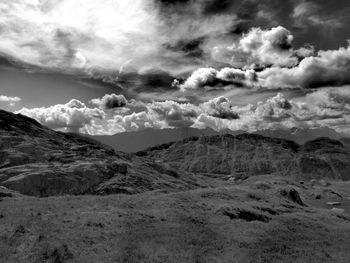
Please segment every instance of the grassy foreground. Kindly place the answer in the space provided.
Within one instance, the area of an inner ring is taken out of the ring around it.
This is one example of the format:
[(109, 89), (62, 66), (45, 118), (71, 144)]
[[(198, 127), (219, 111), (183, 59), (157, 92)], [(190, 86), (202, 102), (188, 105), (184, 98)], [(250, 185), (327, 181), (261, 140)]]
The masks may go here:
[[(71, 196), (40, 198), (24, 197), (2, 198), (0, 204), (0, 262), (182, 262), (349, 262), (350, 254), (350, 216), (314, 206), (312, 195), (322, 188), (292, 185), (285, 181), (259, 178), (240, 185), (229, 185), (216, 188), (201, 189), (175, 193), (151, 192), (133, 195), (89, 196)], [(291, 193), (291, 188), (300, 193), (302, 204)], [(347, 191), (345, 187), (338, 187), (337, 191)], [(321, 198), (323, 204), (328, 200), (326, 196)]]

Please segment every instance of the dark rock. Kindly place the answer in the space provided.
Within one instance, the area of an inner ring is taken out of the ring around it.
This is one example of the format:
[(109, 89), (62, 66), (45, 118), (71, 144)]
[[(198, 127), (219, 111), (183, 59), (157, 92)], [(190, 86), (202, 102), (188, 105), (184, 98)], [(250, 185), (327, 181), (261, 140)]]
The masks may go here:
[(289, 188), (282, 189), (281, 188), (280, 193), (283, 197), (285, 197), (289, 200), (302, 206), (306, 206), (306, 205), (302, 200), (300, 196), (298, 191), (291, 187)]

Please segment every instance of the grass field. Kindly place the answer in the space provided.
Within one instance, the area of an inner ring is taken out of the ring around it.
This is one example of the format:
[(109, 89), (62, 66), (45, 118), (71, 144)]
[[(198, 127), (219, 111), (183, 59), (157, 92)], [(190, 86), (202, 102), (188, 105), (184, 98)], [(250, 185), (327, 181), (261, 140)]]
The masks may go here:
[[(240, 185), (228, 184), (221, 187), (195, 190), (173, 193), (151, 192), (133, 195), (89, 196), (70, 196), (39, 198), (24, 197), (10, 198), (2, 198), (0, 205), (0, 262), (173, 262), (349, 262), (350, 254), (350, 216), (345, 213), (339, 214), (331, 212), (329, 207), (321, 208), (311, 205), (313, 199), (313, 191), (318, 191), (322, 187), (309, 187), (293, 184), (270, 177), (255, 177)], [(301, 205), (283, 192), (292, 188), (297, 190), (306, 206)], [(345, 195), (348, 188), (335, 184), (330, 186)], [(324, 204), (328, 199), (322, 196), (317, 202)]]

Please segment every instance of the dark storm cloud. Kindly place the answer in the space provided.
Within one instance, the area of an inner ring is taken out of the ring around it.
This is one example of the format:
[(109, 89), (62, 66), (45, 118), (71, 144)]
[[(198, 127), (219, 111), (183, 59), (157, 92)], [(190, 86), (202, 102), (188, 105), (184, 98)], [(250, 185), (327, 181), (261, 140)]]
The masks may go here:
[(41, 68), (29, 63), (26, 63), (18, 59), (8, 55), (0, 52), (0, 68), (16, 69), (21, 70), (29, 70), (33, 72), (42, 70)]
[(17, 67), (19, 66), (17, 62), (4, 55), (0, 55), (0, 67)]
[(265, 0), (261, 1), (251, 0), (173, 0), (175, 1), (167, 0), (155, 0), (155, 2), (158, 6), (160, 11), (160, 15), (166, 20), (171, 23), (175, 20), (180, 20), (190, 16), (193, 20), (224, 15), (230, 15), (235, 22), (232, 26), (231, 30), (226, 33), (234, 33), (235, 30), (240, 31), (239, 34), (247, 30), (252, 26), (258, 25), (262, 27), (262, 23), (265, 25), (269, 25), (274, 15), (271, 11), (273, 6), (273, 10), (278, 10), (278, 6), (274, 0)]
[(165, 92), (173, 90), (176, 90), (176, 87), (173, 87), (172, 84), (174, 80), (173, 76), (166, 72), (158, 71), (154, 71), (150, 72), (146, 72), (142, 74), (136, 73), (127, 73), (119, 75), (115, 82), (119, 86), (123, 87), (125, 93), (132, 97), (137, 98), (140, 93), (147, 92), (159, 92), (157, 93)]
[(175, 77), (169, 73), (164, 71), (156, 70), (140, 73), (134, 71), (130, 72), (106, 71), (101, 71), (91, 71), (89, 74), (89, 78), (83, 78), (84, 82), (87, 83), (95, 84), (98, 86), (107, 86), (116, 89), (120, 93), (131, 94), (146, 91), (161, 91), (165, 90), (176, 89), (171, 87)]
[(180, 4), (186, 4), (192, 1), (190, 0), (156, 0), (157, 3), (163, 6), (168, 7), (175, 6), (173, 5)]
[(227, 12), (229, 12), (233, 6), (237, 1), (227, 0), (209, 0), (207, 1), (201, 1), (203, 2), (203, 6), (202, 10), (203, 14), (209, 14), (209, 15)]

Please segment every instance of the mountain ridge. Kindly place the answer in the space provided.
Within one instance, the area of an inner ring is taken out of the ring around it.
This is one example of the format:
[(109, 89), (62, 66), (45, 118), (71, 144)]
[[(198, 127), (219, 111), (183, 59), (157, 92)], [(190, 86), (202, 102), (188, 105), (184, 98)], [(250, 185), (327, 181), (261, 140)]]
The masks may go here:
[[(119, 133), (112, 135), (97, 135), (93, 136), (85, 135), (84, 136), (90, 137), (117, 150), (125, 152), (138, 152), (157, 145), (173, 142), (196, 136), (203, 136), (227, 134), (237, 135), (246, 133), (248, 133), (242, 130), (234, 131), (227, 129), (219, 132), (211, 129), (212, 128), (200, 129), (186, 127), (188, 128), (158, 129), (149, 128), (139, 131)], [(349, 138), (344, 134), (338, 133), (329, 128), (309, 129), (302, 129), (293, 128), (293, 129), (265, 130), (249, 133), (252, 134), (257, 134), (274, 138), (279, 138), (296, 141), (298, 144), (302, 144), (308, 141), (321, 137), (327, 137), (334, 139)]]
[(110, 147), (80, 135), (58, 132), (49, 129), (43, 126), (36, 121), (20, 114), (15, 114), (0, 110), (0, 185), (25, 195), (44, 196), (71, 194), (90, 194), (135, 193), (159, 189), (170, 190), (196, 188), (196, 178), (186, 175), (174, 177), (174, 173), (168, 169), (164, 169), (160, 166), (154, 166), (153, 161), (143, 160), (133, 155), (115, 151)]
[(132, 194), (155, 190), (174, 191), (214, 186), (226, 180), (238, 180), (261, 174), (271, 174), (282, 175), (302, 180), (327, 177), (339, 180), (350, 180), (347, 172), (350, 168), (350, 151), (339, 141), (328, 139), (317, 139), (301, 145), (289, 140), (254, 134), (197, 136), (178, 141), (156, 146), (134, 154), (117, 151), (93, 139), (76, 134), (57, 132), (43, 126), (38, 122), (23, 115), (0, 111), (0, 185), (25, 195), (44, 196), (71, 194), (97, 194), (102, 195), (118, 193)]
[(209, 173), (230, 174), (238, 178), (245, 178), (253, 175), (269, 173), (282, 173), (292, 175), (302, 180), (309, 179), (327, 177), (344, 180), (350, 180), (348, 173), (350, 169), (350, 149), (344, 146), (340, 141), (327, 138), (318, 138), (300, 145), (293, 141), (277, 138), (271, 138), (256, 134), (245, 134), (235, 135), (227, 134), (223, 135), (196, 137), (188, 138), (182, 141), (155, 146), (136, 153), (139, 156), (146, 156), (156, 160), (161, 163), (166, 164), (175, 169), (183, 170), (196, 173)]

